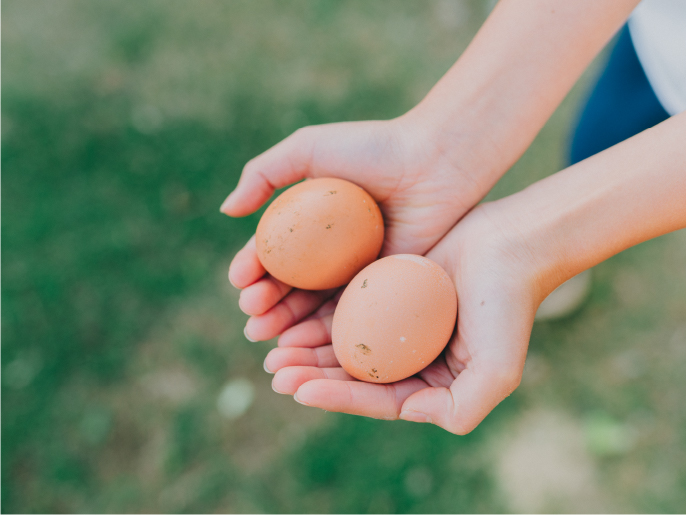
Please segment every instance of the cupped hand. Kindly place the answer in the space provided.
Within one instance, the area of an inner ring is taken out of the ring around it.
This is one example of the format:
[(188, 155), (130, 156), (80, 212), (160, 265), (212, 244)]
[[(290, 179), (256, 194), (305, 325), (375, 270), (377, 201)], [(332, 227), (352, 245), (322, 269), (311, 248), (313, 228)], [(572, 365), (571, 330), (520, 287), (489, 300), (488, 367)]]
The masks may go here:
[(339, 366), (330, 343), (331, 323), (336, 301), (329, 300), (314, 314), (281, 334), (278, 347), (269, 353), (265, 362), (265, 369), (274, 373), (273, 388), (279, 393), (295, 395), (297, 402), (331, 411), (342, 412), (382, 419), (399, 419), (434, 423), (453, 433), (464, 434), (475, 428), (489, 412), (518, 386), (524, 365), (530, 333), (536, 309), (546, 293), (539, 290), (537, 275), (525, 244), (515, 236), (519, 232), (508, 226), (507, 218), (499, 216), (497, 203), (489, 203), (474, 209), (425, 255), (444, 268), (454, 281), (459, 301), (456, 331), (444, 352), (428, 367), (415, 376), (396, 383), (384, 385), (361, 382), (352, 378)]
[[(381, 255), (404, 253), (424, 254), (471, 208), (483, 197), (490, 185), (479, 180), (479, 167), (466, 162), (471, 153), (466, 151), (464, 163), (449, 159), (422, 125), (405, 116), (394, 120), (341, 123), (303, 128), (248, 163), (244, 169), (238, 185), (221, 207), (221, 211), (230, 216), (244, 216), (255, 211), (267, 201), (275, 190), (305, 178), (334, 177), (348, 180), (366, 189), (380, 205), (385, 221), (385, 237)], [(245, 247), (237, 253), (230, 266), (229, 279), (241, 292), (239, 304), (242, 310), (251, 316), (246, 326), (245, 335), (252, 340), (265, 340), (275, 337), (322, 306), (336, 291), (307, 291), (294, 289), (267, 274), (257, 257), (255, 239), (251, 238)], [(457, 135), (455, 145), (460, 145), (462, 141)]]

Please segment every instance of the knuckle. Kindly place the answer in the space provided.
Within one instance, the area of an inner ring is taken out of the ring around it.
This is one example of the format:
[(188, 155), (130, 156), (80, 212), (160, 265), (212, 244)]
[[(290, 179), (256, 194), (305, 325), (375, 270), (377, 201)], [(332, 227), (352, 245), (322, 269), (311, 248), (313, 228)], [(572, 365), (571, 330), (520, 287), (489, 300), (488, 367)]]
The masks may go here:
[(458, 421), (454, 421), (447, 430), (454, 434), (462, 436), (466, 435), (471, 432), (474, 428)]
[(256, 163), (258, 158), (259, 157), (255, 157), (251, 159), (244, 165), (242, 173), (244, 175), (249, 175), (254, 173), (257, 169)]
[(396, 389), (390, 386), (385, 385), (385, 391), (384, 395), (386, 398), (384, 404), (384, 406), (394, 407), (393, 408), (396, 414), (400, 413), (403, 405), (403, 401), (398, 398), (396, 394)]
[(506, 364), (493, 364), (481, 372), (494, 388), (494, 392), (501, 395), (504, 398), (512, 393), (520, 384), (522, 376), (522, 368), (516, 365)]
[(522, 376), (522, 370), (515, 367), (509, 367), (505, 369), (500, 369), (494, 372), (494, 378), (493, 376), (494, 383), (500, 386), (502, 390), (502, 394), (504, 398), (511, 394), (520, 384)]
[(318, 368), (323, 368), (323, 357), (321, 354), (321, 350), (320, 348), (316, 348), (314, 349), (310, 349), (310, 353), (312, 358), (311, 361), (311, 366), (314, 366)]
[(318, 130), (316, 126), (305, 126), (296, 130), (291, 136), (296, 144), (302, 145), (306, 142), (311, 140), (315, 135)]
[(294, 135), (298, 136), (299, 137), (307, 136), (311, 134), (314, 127), (309, 125), (308, 126), (304, 126), (299, 128), (295, 131), (294, 130)]

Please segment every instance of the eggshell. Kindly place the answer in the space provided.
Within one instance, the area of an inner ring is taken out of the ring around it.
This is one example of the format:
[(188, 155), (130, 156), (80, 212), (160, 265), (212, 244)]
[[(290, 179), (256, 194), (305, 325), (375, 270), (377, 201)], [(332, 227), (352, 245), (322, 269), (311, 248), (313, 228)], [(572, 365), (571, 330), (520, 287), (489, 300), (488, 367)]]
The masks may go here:
[(270, 274), (281, 281), (294, 287), (311, 290), (322, 290), (345, 285), (362, 269), (376, 259), (381, 249), (384, 236), (384, 226), (381, 213), (374, 199), (364, 190), (351, 182), (334, 178), (321, 178), (304, 181), (290, 188), (277, 197), (267, 209), (259, 222), (256, 234), (256, 241), (259, 260)]
[(332, 341), (335, 354), (342, 367), (352, 376), (363, 381), (378, 383), (388, 383), (402, 380), (424, 369), (440, 354), (447, 344), (455, 326), (457, 311), (457, 295), (451, 279), (439, 265), (424, 257), (413, 255), (394, 255), (379, 260), (364, 268), (347, 286), (338, 304), (334, 315), (332, 329)]

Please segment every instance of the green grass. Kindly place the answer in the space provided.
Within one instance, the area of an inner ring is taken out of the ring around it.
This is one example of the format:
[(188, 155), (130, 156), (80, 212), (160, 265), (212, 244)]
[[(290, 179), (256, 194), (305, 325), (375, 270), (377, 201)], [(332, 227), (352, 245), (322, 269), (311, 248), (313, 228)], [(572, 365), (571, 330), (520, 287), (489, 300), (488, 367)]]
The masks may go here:
[[(237, 180), (243, 163), (304, 124), (394, 117), (416, 103), (460, 54), (487, 14), (490, 2), (237, 1), (163, 2), (14, 1), (3, 4), (2, 223), (2, 512), (452, 512), (581, 511), (677, 512), (685, 510), (685, 237), (682, 231), (638, 246), (596, 267), (593, 294), (582, 310), (565, 320), (535, 325), (523, 385), (467, 437), (455, 437), (435, 427), (372, 420), (311, 410), (273, 392), (261, 363), (272, 343), (250, 344), (241, 335), (245, 318), (236, 307), (237, 294), (225, 281), (230, 258), (255, 229), (259, 215), (231, 221), (216, 211)], [(563, 166), (569, 126), (593, 69), (556, 113), (530, 149), (496, 187), (491, 198), (511, 193)], [(224, 384), (240, 377), (254, 384), (255, 400), (243, 417), (223, 419), (215, 404)], [(512, 462), (522, 455), (534, 465), (513, 475)], [(563, 471), (573, 475), (565, 489), (550, 481)], [(555, 440), (553, 462), (547, 460), (547, 438)], [(631, 443), (618, 449), (618, 433)], [(539, 429), (549, 436), (531, 442)], [(519, 488), (520, 475), (532, 483)]]

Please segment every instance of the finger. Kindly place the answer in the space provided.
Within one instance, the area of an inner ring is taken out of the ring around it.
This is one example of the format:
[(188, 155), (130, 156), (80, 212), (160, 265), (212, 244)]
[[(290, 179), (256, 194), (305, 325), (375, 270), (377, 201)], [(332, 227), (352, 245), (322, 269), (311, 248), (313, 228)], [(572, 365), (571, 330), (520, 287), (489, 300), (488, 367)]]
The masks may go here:
[(301, 385), (310, 381), (318, 379), (334, 380), (339, 381), (356, 381), (340, 367), (332, 368), (323, 368), (300, 366), (294, 366), (281, 369), (275, 375), (272, 382), (272, 388), (278, 393), (294, 395)]
[(292, 290), (292, 287), (282, 282), (271, 276), (267, 275), (241, 291), (239, 299), (239, 306), (242, 311), (249, 315), (260, 315), (264, 313), (274, 306)]
[[(534, 314), (534, 310), (527, 307), (527, 302), (515, 302), (509, 298), (491, 301), (487, 295), (487, 304), (475, 309), (469, 307), (460, 313), (458, 336), (452, 341), (448, 350), (452, 356), (470, 356), (464, 361), (465, 367), (448, 388), (444, 387), (428, 388), (413, 395), (404, 402), (401, 419), (419, 422), (431, 422), (455, 434), (466, 434), (473, 430), (500, 402), (514, 391), (520, 383)], [(465, 330), (467, 322), (473, 331)], [(469, 342), (464, 339), (467, 333), (470, 338)], [(464, 302), (470, 305), (470, 299)]]
[(239, 251), (231, 262), (228, 274), (230, 283), (237, 288), (242, 289), (252, 284), (265, 275), (266, 271), (260, 262), (258, 258), (255, 240), (255, 236), (252, 236), (245, 246)]
[(367, 383), (358, 381), (341, 381), (316, 379), (306, 382), (300, 386), (295, 394), (295, 398), (299, 403), (324, 409), (328, 411), (341, 412), (375, 418), (393, 420), (397, 419), (404, 401), (412, 394), (428, 386), (421, 379), (413, 377), (402, 381), (388, 385)]
[(310, 160), (314, 143), (314, 136), (316, 129), (309, 127), (300, 129), (278, 144), (250, 161), (245, 165), (236, 189), (230, 194), (221, 206), (220, 211), (230, 216), (238, 217), (247, 215), (255, 211), (267, 201), (276, 189), (301, 180), (308, 175)]
[(331, 345), (321, 346), (323, 347), (311, 348), (301, 348), (297, 347), (287, 348), (276, 348), (271, 350), (265, 359), (264, 366), (268, 371), (274, 373), (285, 367), (300, 366), (309, 366), (323, 368), (328, 368), (340, 366)]
[(290, 347), (317, 347), (331, 343), (331, 330), (333, 314), (329, 314), (320, 317), (308, 319), (288, 329), (279, 337), (278, 346), (283, 348)]
[(408, 421), (433, 423), (455, 434), (463, 435), (470, 432), (504, 399), (518, 387), (520, 379), (520, 372), (505, 372), (497, 370), (479, 371), (467, 368), (456, 379), (450, 388), (440, 387), (428, 388), (413, 395), (404, 403), (401, 418)]
[(291, 327), (279, 336), (278, 347), (315, 347), (331, 343), (331, 330), (333, 315), (344, 288), (340, 288), (333, 298), (326, 302), (314, 313), (306, 318), (301, 322)]
[(249, 339), (256, 341), (264, 341), (275, 337), (317, 309), (335, 290), (312, 291), (300, 290), (292, 290), (282, 301), (263, 314), (251, 317), (248, 321), (244, 332)]

